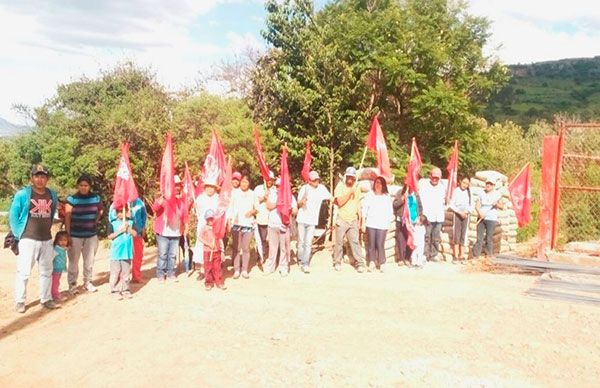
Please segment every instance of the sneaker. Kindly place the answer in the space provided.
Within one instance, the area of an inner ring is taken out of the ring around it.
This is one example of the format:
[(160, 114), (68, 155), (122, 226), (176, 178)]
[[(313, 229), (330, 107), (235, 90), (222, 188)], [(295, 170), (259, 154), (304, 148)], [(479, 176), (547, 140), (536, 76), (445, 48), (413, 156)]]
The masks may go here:
[(379, 269), (380, 273), (384, 273), (384, 265), (380, 265), (380, 268)]
[(47, 309), (52, 310), (58, 308), (58, 307), (54, 301), (52, 300), (48, 300), (41, 305)]
[(97, 289), (92, 283), (88, 283), (84, 285), (85, 290), (90, 293), (93, 293), (97, 291)]
[(129, 291), (124, 291), (120, 294), (124, 297), (123, 298), (127, 299), (131, 299), (132, 297), (132, 293)]
[(205, 285), (205, 290), (208, 291), (212, 290), (213, 286), (212, 284), (208, 284), (210, 285)]
[(334, 270), (337, 272), (339, 272), (341, 269), (341, 265), (339, 264), (335, 264), (334, 266)]
[(308, 267), (306, 266), (302, 266), (301, 269), (303, 273), (308, 274), (310, 273), (310, 271)]
[(165, 279), (164, 277), (161, 277), (157, 278), (157, 280), (159, 284), (163, 284), (165, 283)]
[(371, 272), (375, 270), (376, 268), (376, 266), (374, 262), (372, 260), (369, 264), (368, 269), (369, 272)]
[(241, 276), (245, 279), (249, 279), (249, 274), (245, 271), (244, 270), (241, 274)]
[(226, 290), (227, 288), (228, 287), (224, 284), (219, 284), (221, 285), (217, 285), (216, 287), (222, 290)]
[(68, 292), (72, 295), (76, 295), (79, 294), (79, 290), (76, 285), (71, 285)]
[(170, 282), (173, 282), (178, 283), (178, 278), (174, 275), (170, 276), (166, 279)]
[(15, 310), (18, 313), (25, 313), (26, 310), (25, 303), (16, 303)]
[(290, 272), (284, 271), (280, 271), (281, 278), (282, 277), (287, 277), (289, 273)]
[(233, 279), (239, 279), (240, 275), (240, 272), (239, 271), (235, 271), (233, 277)]
[(357, 272), (360, 273), (364, 273), (365, 269), (364, 266), (360, 266), (357, 268)]
[(119, 292), (111, 292), (112, 296), (114, 299), (119, 301), (123, 299), (123, 297), (121, 293)]

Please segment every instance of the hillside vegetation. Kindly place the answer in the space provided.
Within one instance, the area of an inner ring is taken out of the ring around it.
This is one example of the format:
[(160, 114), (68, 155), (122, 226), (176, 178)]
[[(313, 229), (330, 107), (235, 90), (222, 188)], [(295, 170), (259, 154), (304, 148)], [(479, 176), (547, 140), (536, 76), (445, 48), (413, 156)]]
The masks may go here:
[(494, 95), (485, 110), (485, 117), (490, 122), (499, 122), (510, 120), (524, 126), (541, 119), (552, 121), (555, 114), (563, 113), (585, 121), (600, 117), (600, 57), (592, 58), (577, 58), (535, 63), (527, 65), (513, 65), (509, 66), (512, 76), (509, 82), (501, 91)]

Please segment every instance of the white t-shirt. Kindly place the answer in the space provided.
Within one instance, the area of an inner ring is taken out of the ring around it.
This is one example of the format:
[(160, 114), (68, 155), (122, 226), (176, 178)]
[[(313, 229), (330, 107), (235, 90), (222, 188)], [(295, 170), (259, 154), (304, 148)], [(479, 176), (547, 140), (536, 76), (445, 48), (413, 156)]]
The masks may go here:
[[(282, 225), (282, 221), (278, 210), (276, 207), (269, 212), (268, 219), (268, 227), (273, 228), (280, 228)], [(268, 202), (275, 203), (277, 202), (278, 195), (277, 190), (271, 190), (269, 195)], [(292, 208), (296, 208), (297, 204), (296, 200), (292, 194)]]
[(230, 219), (233, 225), (248, 227), (253, 226), (254, 216), (246, 217), (246, 214), (250, 211), (254, 209), (255, 201), (255, 192), (249, 189), (245, 191), (238, 189), (233, 192), (230, 207)]
[(445, 222), (445, 205), (446, 185), (440, 180), (438, 184), (434, 186), (431, 184), (429, 179), (421, 179), (418, 186), (419, 194), (422, 203), (423, 213), (429, 222)]
[(363, 200), (362, 207), (362, 214), (365, 220), (365, 226), (371, 228), (383, 230), (387, 230), (390, 228), (390, 224), (394, 219), (394, 215), (392, 203), (393, 203), (392, 197), (388, 194), (376, 195), (373, 191), (367, 193)]
[(480, 210), (484, 215), (484, 220), (494, 221), (498, 221), (498, 210), (493, 205), (499, 201), (502, 197), (499, 191), (493, 190), (488, 193), (484, 191), (486, 190), (482, 190), (478, 195), (478, 199), (480, 202)]
[(204, 217), (206, 210), (212, 209), (216, 213), (218, 208), (219, 196), (216, 192), (211, 196), (209, 196), (203, 193), (196, 198), (195, 205), (197, 220), (197, 235), (199, 235), (200, 229), (202, 226), (206, 225), (206, 221)]
[[(259, 203), (258, 198), (264, 196), (267, 190), (264, 184), (256, 187), (254, 191), (256, 200), (255, 207), (257, 211), (256, 217), (256, 221), (258, 225), (268, 225), (269, 211), (266, 207), (266, 201)], [(275, 186), (272, 186), (268, 191), (276, 193), (277, 190)]]
[(469, 213), (472, 212), (472, 201), (470, 195), (470, 189), (463, 190), (459, 187), (456, 187), (453, 191), (450, 204), (450, 208), (455, 212), (459, 213), (460, 212), (465, 212)]
[(316, 188), (306, 184), (299, 189), (298, 197), (301, 201), (306, 196), (307, 200), (306, 204), (302, 207), (298, 209), (298, 213), (296, 219), (298, 223), (317, 226), (318, 222), (321, 205), (324, 200), (330, 200), (332, 197), (330, 193), (323, 184), (319, 184)]

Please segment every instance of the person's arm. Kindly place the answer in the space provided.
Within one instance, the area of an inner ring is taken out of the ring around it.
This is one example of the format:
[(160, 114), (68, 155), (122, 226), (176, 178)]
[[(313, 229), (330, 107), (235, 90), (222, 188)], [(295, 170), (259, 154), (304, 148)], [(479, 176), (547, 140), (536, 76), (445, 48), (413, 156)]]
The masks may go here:
[(164, 200), (161, 195), (151, 206), (154, 213), (156, 217), (161, 216), (164, 210)]
[(505, 205), (504, 201), (502, 197), (500, 197), (495, 206), (498, 210), (504, 210), (505, 206)]
[(354, 198), (355, 194), (355, 190), (353, 188), (349, 193), (335, 197), (334, 202), (338, 207), (343, 207), (349, 201)]
[(299, 200), (298, 201), (298, 208), (303, 208), (306, 204), (308, 200), (307, 196), (307, 192), (306, 185), (303, 185), (300, 189), (298, 195)]
[(22, 211), (22, 207), (21, 203), (22, 201), (20, 197), (22, 192), (17, 192), (14, 197), (9, 210), (9, 220), (10, 228), (14, 235), (16, 235), (19, 219)]
[[(114, 231), (107, 236), (110, 240), (113, 240), (121, 234), (125, 232), (126, 232), (129, 227), (130, 226), (126, 223), (124, 223), (115, 231)], [(112, 230), (112, 226), (111, 224), (111, 228)]]
[(399, 190), (396, 194), (393, 199), (392, 205), (394, 213), (396, 213), (401, 209), (402, 209), (405, 204), (405, 201), (404, 194), (402, 194), (402, 190)]
[(65, 205), (65, 219), (64, 221), (65, 229), (69, 234), (70, 236), (71, 228), (71, 219), (73, 207), (68, 201)]

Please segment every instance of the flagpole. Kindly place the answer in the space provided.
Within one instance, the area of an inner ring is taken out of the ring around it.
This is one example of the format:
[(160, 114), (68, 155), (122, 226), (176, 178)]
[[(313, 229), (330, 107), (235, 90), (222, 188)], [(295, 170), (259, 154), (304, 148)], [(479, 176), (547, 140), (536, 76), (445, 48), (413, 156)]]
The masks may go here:
[(365, 146), (364, 149), (360, 164), (358, 170), (361, 170), (363, 166), (366, 155), (368, 148), (369, 147)]
[(527, 162), (519, 171), (514, 177), (511, 181), (508, 186), (510, 187), (513, 184), (517, 177), (519, 177), (524, 170), (530, 165), (530, 162)]

